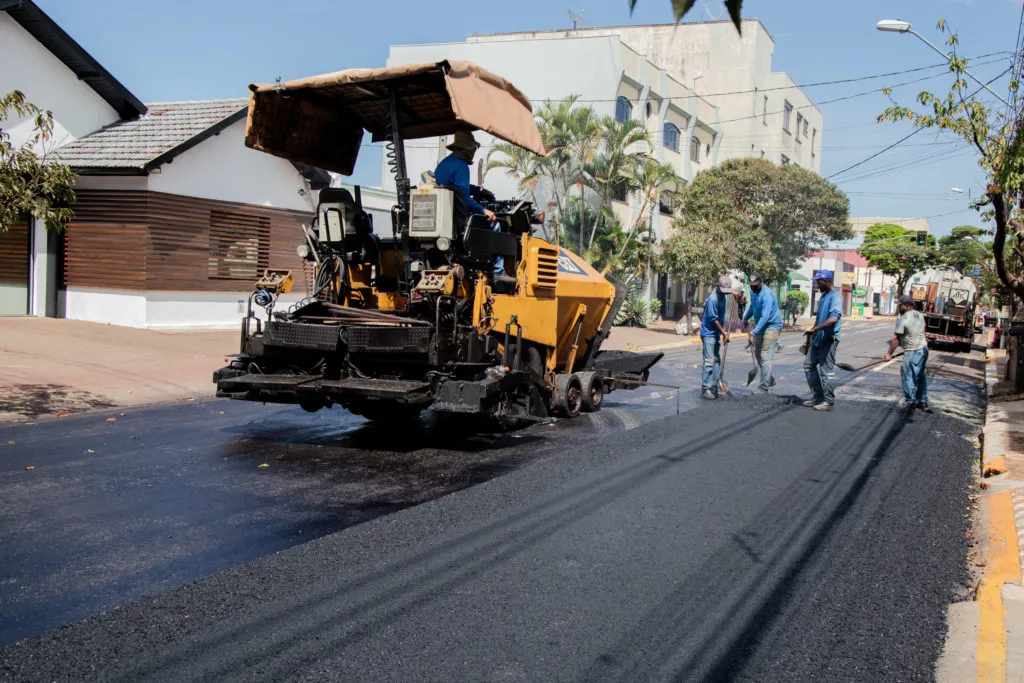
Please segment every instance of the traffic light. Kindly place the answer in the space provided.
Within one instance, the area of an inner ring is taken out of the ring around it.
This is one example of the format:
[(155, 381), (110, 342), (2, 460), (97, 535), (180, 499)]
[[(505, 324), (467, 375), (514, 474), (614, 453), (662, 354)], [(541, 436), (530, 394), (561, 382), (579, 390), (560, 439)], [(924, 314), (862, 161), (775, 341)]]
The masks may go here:
[(928, 231), (916, 231), (917, 246), (926, 246), (927, 242)]

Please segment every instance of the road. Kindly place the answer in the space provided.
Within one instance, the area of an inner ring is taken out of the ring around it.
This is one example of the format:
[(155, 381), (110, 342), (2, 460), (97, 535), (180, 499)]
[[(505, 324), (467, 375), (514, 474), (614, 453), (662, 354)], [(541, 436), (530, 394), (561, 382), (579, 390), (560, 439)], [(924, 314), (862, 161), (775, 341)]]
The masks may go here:
[[(680, 393), (655, 387), (610, 394), (601, 413), (511, 432), (456, 436), (448, 422), (430, 418), (399, 434), (336, 410), (310, 415), (292, 408), (203, 401), (136, 411), (111, 411), (0, 428), (0, 541), (5, 550), (0, 576), (0, 673), (17, 680), (319, 679), (323, 680), (883, 680), (928, 678), (942, 643), (946, 605), (965, 596), (967, 507), (981, 409), (982, 355), (932, 353), (932, 413), (905, 418), (893, 409), (898, 396), (898, 362), (842, 375), (836, 412), (820, 415), (796, 405), (807, 393), (795, 335), (784, 335), (774, 399), (750, 394), (741, 342), (733, 346), (726, 367), (734, 398), (700, 402), (696, 348), (669, 351), (651, 380), (683, 387)], [(890, 333), (889, 324), (849, 323), (839, 359), (857, 366), (878, 358)]]

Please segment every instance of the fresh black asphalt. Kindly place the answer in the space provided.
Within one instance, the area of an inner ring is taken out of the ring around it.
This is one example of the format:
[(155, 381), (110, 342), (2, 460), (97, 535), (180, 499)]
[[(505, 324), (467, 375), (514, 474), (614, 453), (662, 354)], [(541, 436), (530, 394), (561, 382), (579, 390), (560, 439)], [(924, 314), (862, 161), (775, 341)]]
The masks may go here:
[[(323, 452), (339, 439), (363, 439), (309, 421), (287, 438), (266, 435), (284, 427), (280, 414), (264, 424), (220, 425), (221, 470), (208, 463), (156, 508), (167, 511), (201, 488), (204, 477), (231, 501), (225, 510), (179, 511), (183, 525), (208, 512), (217, 561), (230, 568), (209, 577), (209, 559), (188, 551), (176, 552), (184, 570), (167, 582), (198, 581), (160, 594), (165, 563), (153, 559), (168, 548), (143, 534), (120, 550), (128, 563), (133, 543), (143, 542), (138, 575), (154, 595), (45, 635), (33, 637), (0, 650), (0, 677), (21, 680), (929, 680), (943, 638), (946, 605), (964, 596), (966, 532), (976, 426), (942, 412), (901, 417), (888, 402), (847, 399), (835, 413), (819, 414), (795, 405), (794, 399), (741, 396), (594, 438), (578, 428), (551, 430), (558, 437), (534, 438), (534, 432), (462, 439), (454, 450), (464, 467), (428, 467), (431, 458), (410, 458), (404, 477), (434, 483), (430, 492), (396, 505), (388, 487), (401, 488), (402, 477), (385, 468), (361, 480), (350, 473), (373, 468), (370, 460), (346, 454), (339, 463)], [(325, 475), (339, 486), (373, 485), (387, 509), (368, 513), (348, 509), (310, 482)], [(39, 526), (37, 556), (75, 566), (75, 576), (87, 580), (90, 566), (61, 550), (60, 530)], [(136, 455), (147, 462), (174, 440), (175, 429), (162, 434), (143, 433), (151, 446)], [(261, 530), (231, 542), (232, 520)], [(298, 545), (296, 534), (319, 524), (318, 540)], [(55, 436), (44, 440), (58, 465), (63, 446)], [(262, 491), (259, 476), (284, 471), (273, 485)], [(225, 446), (223, 431), (251, 441)], [(106, 492), (121, 496), (134, 474)], [(181, 415), (181, 439), (194, 433)], [(170, 473), (152, 479), (163, 490)], [(220, 411), (205, 405), (215, 425)], [(267, 525), (252, 524), (267, 509)], [(871, 381), (895, 380), (880, 373)]]

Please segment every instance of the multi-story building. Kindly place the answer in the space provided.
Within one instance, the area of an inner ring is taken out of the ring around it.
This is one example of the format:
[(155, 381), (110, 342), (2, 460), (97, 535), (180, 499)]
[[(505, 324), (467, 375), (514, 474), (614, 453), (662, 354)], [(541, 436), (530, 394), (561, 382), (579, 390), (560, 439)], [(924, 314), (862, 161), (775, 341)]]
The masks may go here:
[[(391, 46), (388, 66), (452, 59), (473, 62), (512, 81), (536, 106), (577, 95), (579, 104), (593, 108), (598, 114), (642, 121), (649, 131), (653, 149), (646, 150), (661, 162), (670, 164), (686, 183), (700, 171), (734, 157), (764, 158), (776, 163), (793, 163), (818, 172), (823, 125), (821, 113), (785, 73), (771, 71), (774, 40), (757, 19), (744, 21), (742, 37), (729, 21), (548, 31), (471, 36), (461, 43)], [(447, 153), (444, 139), (411, 141), (407, 146), (407, 166), (412, 179), (433, 168)], [(500, 197), (517, 195), (517, 181), (498, 169), (483, 176), (484, 160), (494, 140), (478, 133), (482, 145), (473, 182), (486, 185)], [(679, 315), (678, 304), (683, 300), (681, 286), (663, 277), (651, 284), (667, 315)], [(668, 201), (649, 208), (655, 240), (661, 241), (670, 229), (672, 206)], [(624, 226), (633, 224), (641, 205), (640, 198), (622, 196), (612, 199), (612, 209)], [(386, 163), (382, 167), (382, 187), (391, 190), (396, 186)]]

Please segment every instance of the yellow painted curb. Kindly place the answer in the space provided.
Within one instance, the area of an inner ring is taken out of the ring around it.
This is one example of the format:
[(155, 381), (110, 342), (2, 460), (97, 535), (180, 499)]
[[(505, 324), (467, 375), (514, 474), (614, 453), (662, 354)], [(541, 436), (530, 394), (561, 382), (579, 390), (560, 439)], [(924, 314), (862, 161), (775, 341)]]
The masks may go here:
[(1003, 683), (1006, 679), (1007, 647), (1005, 625), (1005, 608), (1002, 600), (1001, 589), (1005, 583), (1020, 580), (1021, 572), (1012, 496), (1010, 490), (986, 497), (989, 550), (986, 559), (986, 572), (979, 585), (977, 596), (980, 613), (977, 646), (977, 680), (981, 683)]

